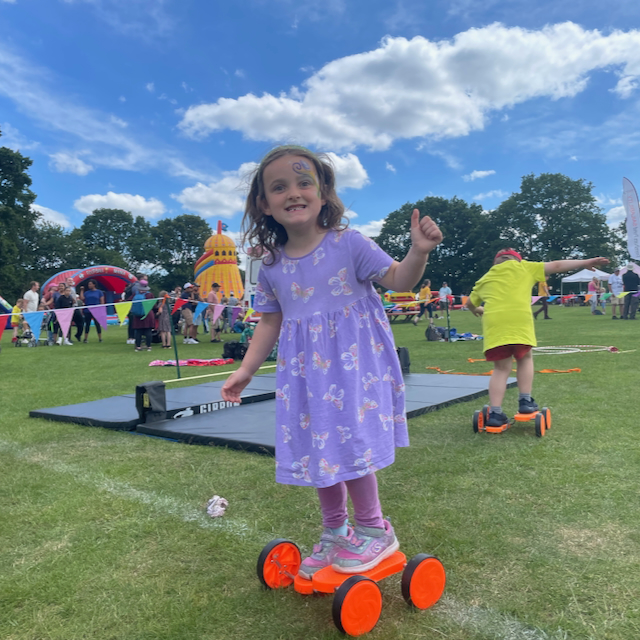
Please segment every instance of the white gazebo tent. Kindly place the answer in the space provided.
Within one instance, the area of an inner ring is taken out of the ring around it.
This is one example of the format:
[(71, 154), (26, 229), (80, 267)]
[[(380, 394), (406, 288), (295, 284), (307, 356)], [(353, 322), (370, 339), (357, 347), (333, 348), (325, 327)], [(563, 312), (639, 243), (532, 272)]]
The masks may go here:
[(608, 280), (610, 274), (596, 269), (592, 270), (584, 269), (576, 273), (562, 278), (561, 281), (561, 297), (563, 294), (563, 287), (565, 283), (589, 283), (593, 278), (595, 276), (602, 280)]

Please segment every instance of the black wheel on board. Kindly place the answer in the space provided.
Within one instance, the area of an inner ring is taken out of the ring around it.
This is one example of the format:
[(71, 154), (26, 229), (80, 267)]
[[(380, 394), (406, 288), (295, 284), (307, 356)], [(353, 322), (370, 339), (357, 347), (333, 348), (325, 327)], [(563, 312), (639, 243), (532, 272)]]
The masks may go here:
[(266, 588), (273, 589), (282, 588), (292, 584), (301, 564), (301, 554), (298, 545), (288, 539), (275, 539), (266, 545), (260, 554), (257, 564), (257, 575), (260, 581)]
[(544, 407), (540, 410), (545, 419), (545, 427), (547, 431), (551, 428), (552, 421), (550, 408)]
[(422, 553), (413, 557), (407, 564), (403, 572), (401, 584), (402, 595), (409, 605), (419, 609), (426, 609), (434, 605), (441, 598), (446, 582), (446, 573), (443, 565), (437, 557), (428, 554)]
[(341, 632), (354, 637), (362, 635), (371, 631), (379, 620), (382, 608), (382, 595), (378, 583), (362, 575), (355, 575), (349, 578), (336, 589), (332, 607), (332, 614), (335, 625)]
[(545, 425), (545, 419), (543, 414), (539, 412), (535, 417), (535, 432), (537, 437), (540, 437), (544, 436), (546, 430)]
[(482, 420), (482, 413), (480, 410), (476, 410), (473, 415), (473, 429), (475, 433), (477, 433), (481, 430), (480, 428)]

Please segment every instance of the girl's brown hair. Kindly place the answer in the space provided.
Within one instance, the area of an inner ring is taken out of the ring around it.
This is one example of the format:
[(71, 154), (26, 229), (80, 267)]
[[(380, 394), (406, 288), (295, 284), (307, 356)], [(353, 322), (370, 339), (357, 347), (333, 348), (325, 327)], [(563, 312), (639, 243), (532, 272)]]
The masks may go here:
[(293, 145), (283, 145), (275, 148), (266, 155), (251, 177), (249, 191), (246, 202), (242, 228), (244, 235), (244, 243), (275, 256), (278, 246), (284, 245), (289, 238), (284, 226), (277, 222), (273, 216), (265, 215), (262, 204), (266, 201), (263, 176), (265, 167), (272, 162), (286, 155), (293, 155), (306, 158), (313, 163), (317, 174), (321, 197), (326, 203), (322, 208), (318, 217), (318, 225), (323, 229), (345, 229), (349, 223), (343, 221), (345, 207), (335, 190), (335, 174), (330, 161), (326, 155), (322, 154), (317, 155), (304, 147)]

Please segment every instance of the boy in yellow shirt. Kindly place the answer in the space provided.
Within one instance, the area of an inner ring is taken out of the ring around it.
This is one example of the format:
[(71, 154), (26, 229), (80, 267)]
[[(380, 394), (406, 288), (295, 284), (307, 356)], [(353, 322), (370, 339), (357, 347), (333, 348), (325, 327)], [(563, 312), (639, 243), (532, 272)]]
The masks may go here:
[(508, 417), (502, 410), (502, 403), (506, 390), (506, 384), (512, 368), (512, 358), (516, 360), (516, 374), (519, 391), (519, 413), (535, 413), (539, 407), (531, 396), (534, 372), (531, 348), (537, 345), (531, 308), (531, 289), (536, 282), (544, 281), (548, 275), (580, 268), (590, 268), (608, 264), (608, 259), (601, 257), (582, 260), (561, 260), (550, 262), (531, 262), (524, 260), (518, 252), (512, 249), (503, 249), (496, 254), (493, 267), (477, 281), (466, 305), (475, 316), (482, 316), (485, 360), (495, 363), (489, 385), (490, 411), (487, 426), (501, 427), (508, 422)]
[(24, 299), (20, 297), (16, 302), (12, 309), (11, 321), (11, 325), (13, 330), (12, 343), (17, 342), (18, 338), (18, 332), (20, 325), (22, 321), (22, 314), (24, 307)]

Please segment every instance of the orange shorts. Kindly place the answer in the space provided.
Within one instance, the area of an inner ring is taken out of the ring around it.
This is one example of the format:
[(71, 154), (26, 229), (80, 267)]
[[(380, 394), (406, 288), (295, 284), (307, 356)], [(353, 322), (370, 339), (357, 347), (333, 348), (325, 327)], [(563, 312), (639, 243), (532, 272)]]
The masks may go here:
[(531, 345), (515, 344), (509, 344), (507, 345), (503, 345), (490, 349), (485, 352), (485, 360), (493, 362), (501, 360), (514, 356), (516, 360), (522, 359), (532, 349)]

